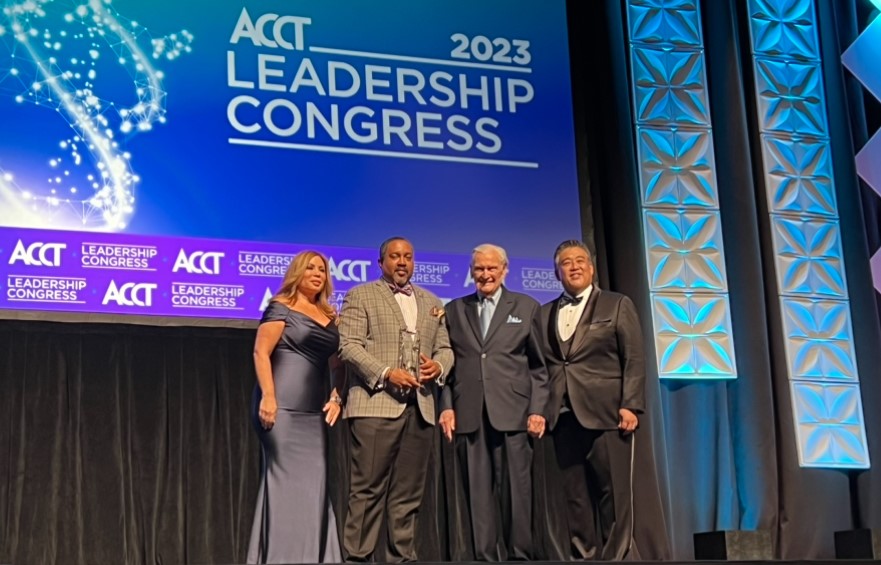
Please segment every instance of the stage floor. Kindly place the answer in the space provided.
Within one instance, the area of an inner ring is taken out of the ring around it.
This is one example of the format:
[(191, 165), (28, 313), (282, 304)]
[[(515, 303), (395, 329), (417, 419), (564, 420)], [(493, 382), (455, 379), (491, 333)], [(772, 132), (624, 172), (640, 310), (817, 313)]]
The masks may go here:
[[(727, 561), (718, 560), (688, 561), (677, 560), (665, 561), (630, 561), (626, 562), (638, 565), (682, 565), (709, 564), (718, 565), (722, 563), (734, 565), (761, 565), (765, 564), (772, 565), (833, 565), (878, 565), (881, 560), (861, 560), (853, 559), (841, 560), (832, 559), (828, 560), (777, 560)], [(423, 565), (486, 565), (486, 562), (421, 562), (414, 562)], [(527, 562), (533, 565), (570, 565), (576, 562), (544, 561)], [(622, 563), (611, 561), (584, 561), (585, 564)], [(524, 565), (522, 561), (516, 562), (502, 562), (497, 565)], [(375, 563), (370, 565), (393, 565), (391, 564)], [(291, 565), (312, 565), (310, 564), (287, 564)]]

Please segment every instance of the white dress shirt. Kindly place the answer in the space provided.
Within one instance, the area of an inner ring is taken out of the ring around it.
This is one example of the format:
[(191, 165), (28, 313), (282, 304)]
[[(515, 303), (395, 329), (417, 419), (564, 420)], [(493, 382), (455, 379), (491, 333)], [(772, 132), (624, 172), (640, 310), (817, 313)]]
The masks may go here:
[(566, 342), (572, 337), (581, 318), (593, 288), (591, 284), (583, 291), (574, 298), (581, 297), (581, 301), (577, 304), (567, 304), (559, 308), (557, 314), (557, 329), (559, 338), (562, 342)]
[(401, 310), (405, 323), (408, 332), (416, 333), (417, 329), (417, 323), (418, 313), (417, 302), (414, 289), (410, 296), (400, 292), (394, 293), (394, 297)]

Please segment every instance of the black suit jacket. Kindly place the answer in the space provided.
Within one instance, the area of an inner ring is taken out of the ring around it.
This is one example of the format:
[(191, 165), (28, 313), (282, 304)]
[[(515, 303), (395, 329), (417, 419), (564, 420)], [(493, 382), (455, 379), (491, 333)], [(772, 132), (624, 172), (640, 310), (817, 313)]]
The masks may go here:
[(531, 297), (503, 288), (485, 339), (481, 337), (478, 309), (478, 298), (476, 293), (451, 301), (445, 308), (447, 325), (456, 362), (441, 396), (441, 410), (452, 408), (456, 411), (456, 432), (464, 434), (476, 431), (481, 422), (484, 402), (491, 426), (498, 431), (525, 431), (529, 414), (538, 414), (544, 416), (549, 395), (548, 377), (541, 349), (540, 304)]
[(631, 300), (626, 296), (594, 287), (574, 334), (567, 355), (559, 340), (557, 329), (557, 314), (559, 298), (543, 306), (541, 312), (542, 343), (551, 383), (551, 394), (548, 407), (548, 422), (551, 429), (556, 423), (562, 406), (564, 394), (568, 392), (570, 404), (579, 423), (587, 429), (608, 430), (617, 429), (619, 420), (618, 409), (625, 408), (640, 414), (645, 410), (645, 372), (643, 338), (636, 310)]

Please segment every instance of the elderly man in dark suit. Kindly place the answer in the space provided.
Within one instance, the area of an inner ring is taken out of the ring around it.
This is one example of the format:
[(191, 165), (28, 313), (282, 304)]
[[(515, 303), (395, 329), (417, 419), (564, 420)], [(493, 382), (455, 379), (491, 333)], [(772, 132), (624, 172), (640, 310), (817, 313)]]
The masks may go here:
[[(437, 381), (454, 366), (447, 330), (442, 320), (442, 304), (434, 294), (410, 283), (414, 268), (413, 244), (401, 236), (387, 239), (380, 247), (379, 260), (383, 275), (380, 280), (355, 287), (346, 294), (340, 314), (340, 358), (350, 366), (351, 374), (344, 415), (349, 421), (351, 442), (350, 494), (342, 544), (348, 561), (368, 561), (374, 552), (383, 517), (387, 515), (388, 547), (385, 557), (386, 562), (414, 561), (418, 559), (415, 544), (417, 520), (433, 446)], [(418, 336), (422, 361), (417, 370), (410, 371), (400, 366), (401, 343), (406, 334)]]
[[(548, 377), (541, 351), (539, 319), (540, 305), (531, 297), (510, 291), (502, 286), (508, 267), (507, 255), (501, 247), (485, 244), (474, 249), (470, 270), (476, 286), (476, 293), (454, 300), (446, 306), (446, 317), (456, 365), (442, 394), (440, 423), (447, 438), (451, 440), (454, 433), (458, 435), (457, 447), (466, 475), (474, 546), (476, 559), (484, 561), (524, 560), (532, 558), (532, 448), (530, 436), (541, 437), (545, 429), (545, 408), (548, 397)], [(500, 502), (493, 493), (501, 492), (503, 474), (509, 475), (510, 492), (501, 494), (508, 497), (510, 531), (502, 533), (498, 518)]]
[[(634, 305), (626, 296), (597, 288), (593, 283), (594, 269), (590, 253), (584, 243), (572, 239), (559, 245), (554, 254), (556, 271), (565, 291), (560, 297), (542, 307), (543, 346), (551, 382), (551, 395), (549, 403), (549, 423), (566, 490), (572, 557), (578, 559), (620, 560), (626, 558), (632, 549), (633, 529), (633, 462), (634, 434), (645, 407), (645, 373), (642, 332)], [(602, 540), (597, 538), (594, 514), (599, 517)]]

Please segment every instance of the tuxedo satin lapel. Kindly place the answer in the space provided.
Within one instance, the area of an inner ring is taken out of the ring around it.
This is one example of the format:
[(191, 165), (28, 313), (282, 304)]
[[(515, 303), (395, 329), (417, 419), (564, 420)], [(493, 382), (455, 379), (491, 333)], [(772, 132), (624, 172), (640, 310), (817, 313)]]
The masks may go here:
[[(488, 342), (499, 328), (506, 323), (508, 316), (513, 311), (515, 300), (503, 289), (501, 297), (493, 315), (490, 325), (483, 343)], [(528, 320), (521, 323), (527, 323), (530, 321)]]
[(478, 343), (482, 342), (479, 319), (477, 309), (478, 300), (476, 294), (472, 294), (465, 298), (462, 305), (464, 309), (465, 318), (466, 318), (474, 334), (474, 336)]
[(591, 323), (592, 323), (597, 301), (601, 292), (598, 288), (594, 287), (590, 294), (590, 296), (580, 319), (576, 327), (575, 333), (573, 337), (573, 345), (570, 352), (573, 353), (581, 350), (588, 336)]
[(557, 317), (559, 309), (559, 298), (554, 301), (549, 313), (549, 317), (546, 329), (549, 343), (553, 353), (558, 358), (562, 360), (563, 356), (557, 330)]
[[(407, 327), (400, 306), (395, 299), (393, 293), (383, 281), (376, 281), (376, 291), (383, 299), (394, 314), (397, 321), (402, 329)], [(422, 309), (417, 301), (418, 310)], [(417, 323), (417, 329), (419, 326), (418, 321)]]

